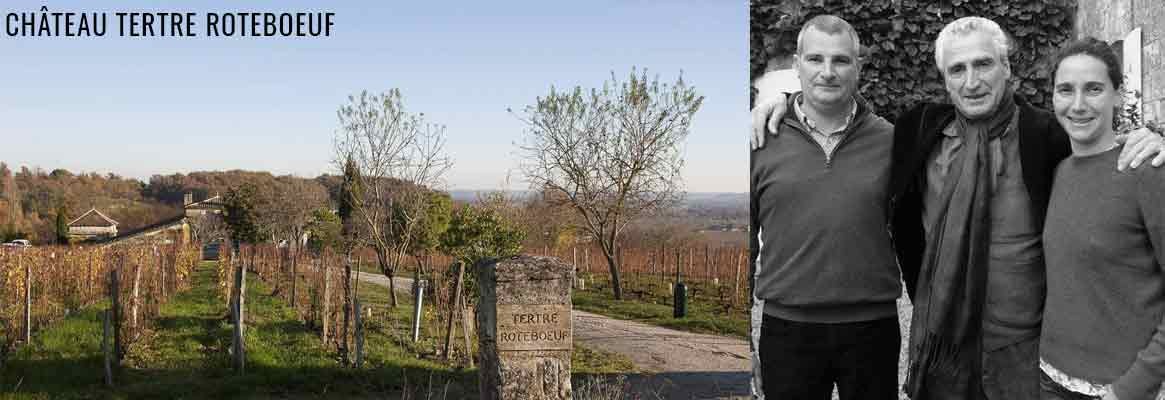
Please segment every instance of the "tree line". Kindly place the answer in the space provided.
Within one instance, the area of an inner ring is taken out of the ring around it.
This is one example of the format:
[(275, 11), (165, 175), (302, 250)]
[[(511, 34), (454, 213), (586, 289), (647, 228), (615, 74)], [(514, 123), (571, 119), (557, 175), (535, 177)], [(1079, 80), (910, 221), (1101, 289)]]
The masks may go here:
[[(634, 68), (625, 81), (614, 75), (599, 88), (555, 90), (517, 111), (509, 110), (524, 126), (524, 135), (517, 147), (519, 170), (536, 196), (520, 202), (502, 193), (486, 196), (474, 204), (456, 207), (441, 186), (454, 161), (445, 153), (446, 127), (428, 120), (423, 113), (408, 111), (400, 90), (352, 95), (337, 111), (338, 127), (333, 138), (333, 173), (311, 179), (248, 171), (203, 172), (152, 176), (148, 182), (91, 174), (75, 177), (63, 169), (44, 174), (22, 172), (14, 185), (0, 173), (0, 211), (0, 226), (8, 236), (32, 236), (45, 243), (58, 235), (71, 208), (108, 207), (107, 215), (134, 220), (121, 228), (132, 229), (140, 219), (157, 221), (165, 212), (180, 212), (184, 196), (190, 192), (197, 201), (217, 194), (227, 205), (225, 225), (212, 219), (194, 222), (195, 237), (204, 241), (228, 237), (240, 243), (300, 243), (310, 231), (316, 248), (331, 246), (348, 255), (356, 248), (372, 248), (379, 270), (391, 279), (410, 257), (448, 245), (445, 241), (461, 240), (468, 250), (467, 263), (474, 257), (507, 254), (524, 242), (546, 247), (585, 242), (597, 244), (607, 262), (616, 298), (622, 298), (618, 253), (631, 232), (646, 237), (672, 229), (666, 226), (645, 228), (638, 223), (675, 211), (684, 196), (682, 176), (685, 144), (692, 120), (704, 100), (682, 77), (670, 84)], [(76, 180), (98, 181), (97, 190), (74, 190)], [(113, 203), (118, 201), (155, 211), (143, 212)], [(472, 229), (456, 225), (460, 222), (485, 224)], [(479, 240), (499, 240), (488, 246)]]

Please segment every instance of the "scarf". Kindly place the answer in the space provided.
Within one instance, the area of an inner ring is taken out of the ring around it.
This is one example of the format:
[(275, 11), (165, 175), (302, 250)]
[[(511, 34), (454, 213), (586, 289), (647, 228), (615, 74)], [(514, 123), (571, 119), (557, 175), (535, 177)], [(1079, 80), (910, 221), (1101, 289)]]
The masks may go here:
[(914, 399), (981, 399), (982, 313), (985, 301), (990, 239), (990, 203), (992, 195), (992, 154), (989, 142), (1005, 133), (1017, 107), (1010, 88), (1006, 87), (999, 105), (992, 114), (980, 119), (968, 119), (958, 108), (954, 126), (963, 140), (963, 149), (946, 176), (946, 181), (939, 197), (939, 206), (928, 221), (932, 233), (925, 247), (916, 291), (909, 346), (911, 363), (906, 383), (907, 393)]

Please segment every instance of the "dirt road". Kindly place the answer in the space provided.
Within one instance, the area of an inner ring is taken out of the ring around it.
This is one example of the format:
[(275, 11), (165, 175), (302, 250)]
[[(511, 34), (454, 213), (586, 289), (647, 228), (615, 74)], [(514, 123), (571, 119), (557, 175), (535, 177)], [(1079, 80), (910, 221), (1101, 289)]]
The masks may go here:
[[(683, 332), (635, 322), (615, 319), (596, 314), (575, 310), (573, 314), (573, 333), (575, 341), (589, 348), (622, 354), (628, 357), (642, 373), (629, 375), (625, 377), (640, 399), (723, 399), (746, 398), (749, 392), (749, 349), (747, 341), (742, 339)], [(381, 274), (359, 273), (359, 280), (387, 287), (388, 279)], [(400, 291), (410, 291), (413, 279), (395, 277), (395, 287)]]
[(583, 346), (623, 354), (630, 358), (644, 374), (627, 377), (642, 399), (700, 399), (745, 398), (749, 392), (748, 380), (750, 372), (749, 349), (747, 340), (679, 331), (646, 324), (616, 319), (576, 310), (573, 313), (574, 340)]

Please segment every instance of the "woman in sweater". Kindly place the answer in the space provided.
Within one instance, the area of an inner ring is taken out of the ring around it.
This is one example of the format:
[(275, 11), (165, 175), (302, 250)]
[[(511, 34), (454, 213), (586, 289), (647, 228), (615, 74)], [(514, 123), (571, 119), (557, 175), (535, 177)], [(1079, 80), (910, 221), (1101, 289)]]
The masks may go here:
[(1090, 38), (1071, 43), (1060, 51), (1052, 64), (1054, 110), (1058, 121), (1068, 133), (1073, 154), (1058, 164), (1043, 237), (1046, 258), (1048, 291), (1040, 347), (1041, 386), (1043, 399), (1162, 399), (1161, 389), (1165, 374), (1165, 275), (1161, 266), (1165, 258), (1165, 169), (1143, 168), (1118, 173), (1113, 167), (1120, 151), (1113, 129), (1113, 113), (1121, 101), (1122, 71), (1116, 56), (1106, 43)]

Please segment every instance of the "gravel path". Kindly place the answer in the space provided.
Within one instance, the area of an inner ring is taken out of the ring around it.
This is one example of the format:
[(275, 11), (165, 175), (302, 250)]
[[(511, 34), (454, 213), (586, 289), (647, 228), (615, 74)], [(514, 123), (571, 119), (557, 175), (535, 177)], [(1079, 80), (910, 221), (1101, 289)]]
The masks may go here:
[(679, 331), (641, 323), (615, 319), (574, 309), (573, 314), (574, 339), (586, 346), (627, 355), (643, 372), (725, 372), (746, 371), (750, 368), (748, 342), (743, 339), (732, 338)]
[[(749, 391), (748, 383), (750, 363), (748, 342), (742, 339), (685, 332), (573, 310), (573, 333), (575, 341), (589, 348), (622, 354), (628, 357), (642, 373), (625, 376), (641, 399), (722, 399), (747, 398)], [(358, 273), (359, 280), (383, 286), (388, 286), (388, 278), (380, 274)], [(397, 291), (410, 291), (412, 278), (395, 277)]]

